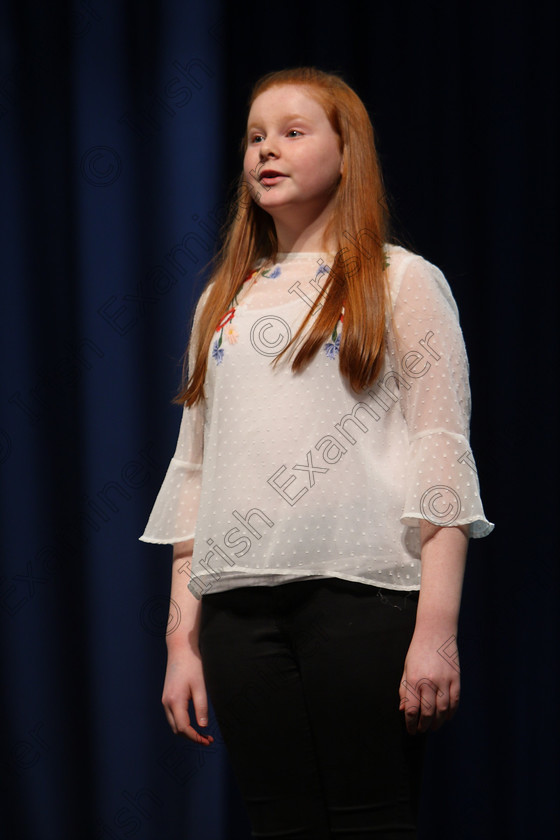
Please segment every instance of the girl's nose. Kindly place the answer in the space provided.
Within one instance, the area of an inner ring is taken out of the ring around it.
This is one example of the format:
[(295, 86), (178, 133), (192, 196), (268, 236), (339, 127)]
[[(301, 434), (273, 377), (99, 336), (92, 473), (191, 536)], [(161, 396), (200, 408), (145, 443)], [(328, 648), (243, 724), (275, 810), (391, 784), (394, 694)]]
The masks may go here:
[(276, 157), (277, 155), (274, 145), (267, 139), (259, 147), (259, 153), (261, 159), (265, 159), (271, 156)]

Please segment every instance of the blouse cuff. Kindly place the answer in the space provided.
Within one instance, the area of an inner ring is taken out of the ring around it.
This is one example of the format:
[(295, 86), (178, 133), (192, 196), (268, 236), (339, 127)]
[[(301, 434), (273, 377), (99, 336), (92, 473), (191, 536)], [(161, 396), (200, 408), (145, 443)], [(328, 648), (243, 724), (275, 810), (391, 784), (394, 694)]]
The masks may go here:
[(469, 525), (469, 537), (478, 538), (489, 535), (495, 526), (486, 517), (482, 505), (476, 466), (467, 438), (463, 435), (441, 430), (436, 430), (418, 436), (411, 442), (405, 501), (403, 512), (400, 518), (401, 524), (418, 528), (420, 520), (427, 520), (438, 526)]
[(171, 544), (193, 539), (195, 532), (195, 525), (199, 507), (202, 481), (202, 465), (179, 460), (173, 457), (151, 512), (145, 531), (139, 539), (146, 543)]

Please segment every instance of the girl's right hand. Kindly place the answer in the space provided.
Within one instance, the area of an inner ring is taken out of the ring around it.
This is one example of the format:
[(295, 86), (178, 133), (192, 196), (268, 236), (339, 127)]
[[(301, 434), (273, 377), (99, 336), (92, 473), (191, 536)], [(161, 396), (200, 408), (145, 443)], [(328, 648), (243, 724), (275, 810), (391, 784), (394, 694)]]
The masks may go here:
[(192, 700), (198, 726), (203, 727), (208, 724), (208, 704), (201, 659), (199, 654), (190, 647), (168, 650), (168, 658), (162, 700), (167, 719), (174, 733), (183, 735), (198, 744), (210, 745), (214, 740), (212, 736), (198, 733), (191, 724), (188, 710), (189, 700)]

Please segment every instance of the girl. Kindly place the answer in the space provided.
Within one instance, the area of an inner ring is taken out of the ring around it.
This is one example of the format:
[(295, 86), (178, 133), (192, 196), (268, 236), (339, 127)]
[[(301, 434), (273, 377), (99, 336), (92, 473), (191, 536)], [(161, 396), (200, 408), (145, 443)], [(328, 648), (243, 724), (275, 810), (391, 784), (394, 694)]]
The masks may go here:
[[(402, 247), (390, 244), (382, 181), (370, 120), (360, 98), (338, 77), (309, 67), (268, 74), (258, 82), (251, 96), (240, 189), (217, 266), (197, 306), (188, 353), (188, 372), (177, 400), (184, 408), (177, 447), (142, 540), (174, 544), (171, 597), (181, 609), (182, 623), (168, 638), (168, 662), (162, 701), (172, 730), (208, 746), (208, 691), (250, 818), (254, 838), (414, 838), (425, 733), (452, 717), (459, 701), (457, 624), (468, 537), (486, 536), (494, 528), (484, 515), (468, 440), (470, 411), (467, 362), (454, 298), (440, 269)], [(199, 732), (187, 710), (191, 699)]]

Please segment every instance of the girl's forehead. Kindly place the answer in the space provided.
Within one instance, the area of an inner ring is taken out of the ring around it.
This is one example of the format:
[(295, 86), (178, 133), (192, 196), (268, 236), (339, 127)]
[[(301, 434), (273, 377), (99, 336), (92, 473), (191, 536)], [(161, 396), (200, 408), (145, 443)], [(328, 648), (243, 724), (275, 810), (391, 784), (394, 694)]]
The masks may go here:
[(248, 120), (250, 125), (254, 116), (278, 116), (284, 112), (287, 114), (314, 117), (320, 117), (326, 114), (324, 109), (308, 86), (295, 84), (277, 85), (264, 91), (256, 97), (251, 107)]

